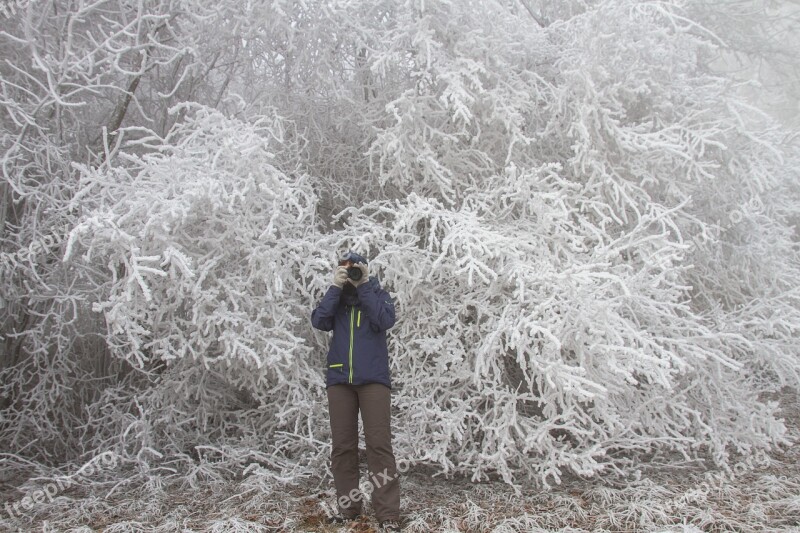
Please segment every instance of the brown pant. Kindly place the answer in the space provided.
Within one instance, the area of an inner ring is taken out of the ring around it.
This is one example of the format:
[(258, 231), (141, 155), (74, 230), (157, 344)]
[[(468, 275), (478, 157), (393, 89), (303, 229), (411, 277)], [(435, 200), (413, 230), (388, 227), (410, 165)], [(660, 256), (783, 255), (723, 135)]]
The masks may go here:
[(391, 442), (390, 389), (382, 384), (373, 383), (362, 385), (334, 385), (327, 388), (332, 438), (331, 469), (333, 474), (339, 506), (343, 515), (352, 516), (361, 513), (361, 494), (359, 489), (358, 438), (358, 413), (360, 408), (364, 430), (369, 477), (372, 490), (372, 504), (378, 521), (398, 520), (400, 516), (400, 503), (399, 480)]

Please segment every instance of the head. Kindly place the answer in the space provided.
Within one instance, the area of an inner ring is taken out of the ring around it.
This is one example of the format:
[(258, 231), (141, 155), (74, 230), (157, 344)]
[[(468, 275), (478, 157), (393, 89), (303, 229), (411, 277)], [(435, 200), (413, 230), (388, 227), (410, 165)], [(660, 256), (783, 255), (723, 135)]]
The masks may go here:
[[(362, 274), (361, 270), (354, 266), (358, 263), (368, 264), (368, 261), (364, 257), (350, 250), (339, 258), (338, 266), (345, 266), (348, 270), (348, 277), (355, 281), (359, 280)], [(350, 283), (345, 283), (343, 289), (344, 294), (353, 295), (357, 294), (355, 286)]]
[(348, 270), (348, 277), (354, 281), (359, 281), (362, 274), (360, 269), (354, 266), (358, 263), (368, 264), (368, 262), (364, 257), (352, 251), (349, 251), (341, 257), (338, 263), (339, 266), (345, 266)]

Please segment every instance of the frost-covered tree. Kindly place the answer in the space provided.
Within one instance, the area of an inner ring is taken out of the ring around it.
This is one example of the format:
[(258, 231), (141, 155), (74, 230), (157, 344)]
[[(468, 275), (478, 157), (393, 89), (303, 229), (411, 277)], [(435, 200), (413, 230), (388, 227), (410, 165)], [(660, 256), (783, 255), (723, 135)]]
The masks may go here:
[[(404, 441), (410, 456), (439, 463), (444, 471), (499, 472), (509, 481), (517, 471), (557, 479), (562, 466), (588, 474), (619, 463), (618, 450), (667, 447), (689, 454), (706, 445), (723, 464), (730, 448), (744, 450), (781, 441), (782, 425), (774, 419), (774, 406), (760, 403), (756, 394), (770, 383), (797, 382), (797, 353), (791, 347), (797, 321), (797, 301), (791, 281), (797, 275), (797, 253), (788, 224), (797, 212), (787, 198), (797, 199), (796, 155), (782, 153), (782, 132), (729, 92), (730, 82), (705, 70), (698, 56), (719, 43), (674, 5), (644, 2), (607, 2), (546, 26), (495, 3), (469, 7), (438, 2), (407, 11), (386, 53), (410, 49), (409, 87), (387, 104), (395, 119), (379, 131), (369, 148), (378, 180), (402, 188), (401, 199), (374, 202), (345, 211), (345, 231), (378, 252), (405, 319), (394, 334), (398, 373), (408, 378), (398, 403), (410, 425)], [(773, 327), (764, 332), (753, 327), (770, 308)], [(752, 223), (773, 236), (753, 241)], [(372, 72), (389, 61), (374, 51)], [(755, 198), (763, 205), (757, 213), (746, 209)], [(764, 257), (780, 258), (779, 263), (763, 264)]]
[[(1, 440), (8, 451), (25, 450), (25, 458), (53, 464), (92, 451), (85, 448), (83, 434), (92, 432), (85, 410), (106, 386), (116, 387), (127, 374), (127, 366), (109, 355), (103, 317), (91, 311), (92, 302), (98, 298), (97, 286), (82, 286), (61, 260), (68, 235), (83, 215), (83, 200), (92, 198), (93, 190), (80, 190), (79, 173), (73, 162), (102, 168), (126, 141), (142, 136), (140, 126), (164, 136), (178, 115), (169, 115), (163, 110), (186, 99), (208, 103), (219, 101), (220, 83), (206, 83), (209, 78), (224, 79), (218, 64), (234, 47), (226, 46), (225, 32), (218, 32), (216, 40), (206, 41), (210, 26), (218, 29), (227, 27), (204, 2), (181, 1), (115, 2), (101, 0), (89, 2), (26, 2), (5, 14), (0, 39), (3, 60), (0, 69), (2, 176), (0, 183), (0, 297), (0, 382), (2, 414)], [(232, 63), (226, 62), (224, 72), (230, 73)]]
[[(557, 482), (563, 474), (632, 473), (643, 456), (670, 451), (727, 465), (731, 451), (744, 453), (786, 442), (784, 425), (759, 393), (798, 383), (797, 215), (798, 157), (787, 132), (741, 97), (735, 81), (711, 70), (706, 59), (726, 46), (724, 36), (699, 24), (686, 2), (615, 0), (600, 2), (361, 2), (227, 4), (206, 13), (191, 28), (174, 27), (174, 32), (196, 44), (198, 28), (219, 27), (218, 51), (236, 58), (230, 71), (222, 71), (157, 122), (136, 119), (121, 127), (104, 157), (67, 166), (75, 180), (63, 201), (70, 241), (58, 245), (59, 293), (39, 292), (45, 303), (61, 302), (98, 329), (109, 360), (121, 368), (118, 380), (96, 388), (81, 415), (87, 432), (77, 434), (87, 451), (113, 449), (149, 476), (165, 468), (193, 482), (258, 463), (272, 476), (321, 471), (329, 440), (321, 376), (327, 337), (310, 329), (309, 313), (326, 289), (336, 252), (352, 247), (363, 253), (396, 301), (399, 321), (390, 333), (397, 457), (478, 479), (497, 473), (506, 481)], [(19, 343), (19, 360), (4, 370), (11, 388), (30, 394), (16, 371), (34, 360), (46, 375), (47, 359)], [(19, 331), (17, 306), (4, 309), (4, 333)], [(85, 362), (87, 351), (70, 347), (67, 336), (60, 358)], [(3, 428), (3, 441), (19, 446), (9, 425)], [(25, 281), (3, 282), (19, 295)], [(26, 407), (5, 407), (23, 421)]]
[(322, 422), (315, 413), (322, 383), (310, 346), (302, 340), (307, 303), (320, 284), (314, 274), (319, 261), (326, 263), (330, 258), (314, 258), (316, 196), (307, 177), (296, 169), (284, 154), (297, 153), (297, 147), (286, 144), (284, 122), (277, 116), (246, 124), (202, 106), (176, 106), (171, 113), (184, 113), (184, 119), (164, 138), (143, 138), (136, 143), (154, 149), (141, 156), (120, 156), (121, 164), (113, 169), (82, 167), (81, 188), (103, 193), (79, 201), (91, 213), (72, 231), (64, 258), (77, 269), (87, 268), (87, 284), (104, 288), (92, 309), (106, 318), (108, 344), (113, 355), (148, 377), (140, 418), (133, 420), (123, 414), (131, 407), (120, 403), (118, 412), (98, 401), (91, 413), (103, 429), (92, 435), (93, 448), (117, 449), (119, 434), (138, 428), (123, 444), (137, 452), (148, 449), (190, 462), (203, 446), (218, 438), (223, 450), (230, 439), (239, 444), (233, 454), (251, 451), (279, 464), (277, 456), (305, 448)]

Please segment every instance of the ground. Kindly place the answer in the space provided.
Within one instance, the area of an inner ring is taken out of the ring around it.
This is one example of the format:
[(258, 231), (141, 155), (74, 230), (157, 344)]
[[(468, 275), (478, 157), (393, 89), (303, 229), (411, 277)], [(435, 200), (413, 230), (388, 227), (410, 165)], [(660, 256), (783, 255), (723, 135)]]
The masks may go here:
[[(700, 464), (644, 465), (641, 479), (613, 486), (601, 479), (569, 479), (547, 491), (522, 488), (520, 495), (501, 482), (470, 483), (468, 479), (442, 479), (422, 470), (411, 470), (401, 478), (402, 506), (407, 532), (445, 532), (666, 531), (800, 531), (800, 445), (776, 450), (756, 462), (740, 462), (734, 473), (710, 472)], [(72, 488), (61, 493), (50, 504), (38, 506), (28, 515), (10, 520), (4, 511), (0, 520), (0, 531), (27, 531), (120, 532), (124, 531), (301, 532), (374, 532), (377, 526), (368, 504), (365, 508), (368, 518), (347, 527), (326, 525), (325, 504), (333, 502), (334, 494), (328, 479), (305, 480), (299, 483), (266, 484), (251, 477), (237, 482), (208, 483), (199, 490), (164, 484), (155, 479), (131, 492), (117, 492), (108, 498)], [(800, 439), (800, 401), (796, 392), (785, 390), (779, 397), (783, 416), (793, 439)]]

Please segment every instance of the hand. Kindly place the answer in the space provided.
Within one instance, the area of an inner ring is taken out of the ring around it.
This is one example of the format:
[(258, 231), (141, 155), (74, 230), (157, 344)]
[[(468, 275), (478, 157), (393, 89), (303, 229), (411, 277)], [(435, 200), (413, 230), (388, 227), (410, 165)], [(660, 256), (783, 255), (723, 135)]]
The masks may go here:
[(362, 273), (361, 277), (358, 281), (354, 281), (348, 277), (349, 282), (356, 287), (360, 286), (368, 281), (368, 266), (363, 263), (356, 263), (354, 266), (360, 269)]
[(344, 284), (348, 279), (348, 275), (347, 268), (343, 266), (337, 266), (334, 272), (333, 283), (336, 287), (343, 288)]

